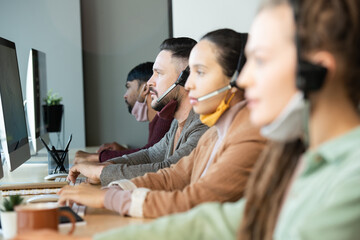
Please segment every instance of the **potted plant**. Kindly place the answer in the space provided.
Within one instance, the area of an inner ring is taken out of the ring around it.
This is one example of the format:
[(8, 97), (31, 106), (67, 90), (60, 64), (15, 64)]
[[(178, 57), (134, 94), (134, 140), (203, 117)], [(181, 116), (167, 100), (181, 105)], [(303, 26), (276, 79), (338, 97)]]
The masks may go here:
[(17, 222), (16, 213), (14, 210), (15, 206), (19, 205), (23, 202), (23, 198), (18, 195), (13, 195), (15, 196), (9, 196), (8, 198), (4, 198), (3, 201), (1, 210), (0, 214), (2, 229), (3, 235), (5, 239), (7, 239), (15, 237), (17, 230)]
[(63, 112), (63, 105), (61, 104), (62, 98), (57, 93), (53, 93), (50, 89), (48, 93), (47, 92), (47, 97), (43, 99), (45, 103), (43, 106), (44, 112), (44, 125), (46, 126), (47, 132), (60, 132), (61, 130), (61, 123)]

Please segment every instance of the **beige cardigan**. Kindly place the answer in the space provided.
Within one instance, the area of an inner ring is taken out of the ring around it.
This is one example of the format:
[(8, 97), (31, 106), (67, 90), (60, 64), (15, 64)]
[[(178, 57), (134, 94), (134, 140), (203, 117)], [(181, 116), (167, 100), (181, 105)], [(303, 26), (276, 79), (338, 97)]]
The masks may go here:
[(211, 164), (208, 168), (206, 174), (200, 178), (206, 166), (218, 137), (217, 130), (215, 126), (209, 129), (200, 139), (196, 148), (192, 151), (190, 155), (179, 160), (179, 162), (167, 168), (162, 169), (155, 173), (148, 173), (141, 177), (133, 178), (130, 183), (128, 180), (121, 180), (119, 186), (126, 190), (132, 190), (130, 213), (131, 216), (145, 217), (157, 217), (174, 213), (186, 211), (203, 202), (217, 201), (224, 202), (228, 201), (235, 202), (243, 196), (247, 180), (255, 163), (265, 144), (265, 139), (259, 135), (259, 129), (252, 126), (249, 120), (249, 110), (244, 106), (235, 116), (223, 140), (220, 144)]

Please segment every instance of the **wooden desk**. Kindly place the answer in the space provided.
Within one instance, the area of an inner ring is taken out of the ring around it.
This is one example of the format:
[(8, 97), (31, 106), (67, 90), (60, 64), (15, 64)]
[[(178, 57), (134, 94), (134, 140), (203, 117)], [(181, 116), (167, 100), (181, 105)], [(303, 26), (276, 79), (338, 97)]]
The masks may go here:
[[(96, 209), (87, 207), (86, 212), (85, 219), (87, 223), (83, 226), (77, 226), (74, 235), (79, 236), (92, 236), (97, 233), (112, 229), (117, 228), (131, 224), (137, 224), (149, 222), (152, 220), (150, 219), (146, 219), (126, 217), (122, 217), (115, 213), (108, 210), (102, 209)], [(69, 225), (65, 227), (60, 227), (60, 233), (66, 234), (70, 229)]]
[[(97, 209), (88, 207), (84, 218), (86, 221), (86, 225), (81, 226), (77, 226), (74, 235), (79, 236), (91, 236), (96, 233), (123, 226), (130, 224), (136, 224), (150, 222), (151, 219), (132, 218), (128, 217), (122, 217), (115, 213), (105, 209)], [(44, 182), (44, 176), (48, 175), (47, 155), (44, 149), (36, 156), (31, 158), (27, 163), (20, 166), (19, 168), (12, 172), (8, 172), (7, 166), (4, 166), (4, 178), (0, 180), (0, 184), (15, 183)], [(69, 159), (70, 165), (73, 164), (74, 157), (77, 150), (69, 150)], [(60, 233), (67, 233), (70, 227), (62, 227), (60, 227)], [(95, 147), (82, 149), (88, 151), (95, 152), (97, 148)], [(3, 239), (0, 234), (0, 240)], [(0, 203), (2, 200), (0, 195), (0, 197)]]

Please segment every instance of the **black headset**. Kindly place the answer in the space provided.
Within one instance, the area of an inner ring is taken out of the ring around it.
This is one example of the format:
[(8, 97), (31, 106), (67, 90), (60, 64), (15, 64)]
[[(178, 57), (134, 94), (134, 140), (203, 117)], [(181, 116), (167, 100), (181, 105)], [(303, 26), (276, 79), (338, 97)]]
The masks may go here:
[(190, 69), (188, 65), (180, 74), (178, 78), (175, 83), (177, 85), (183, 86), (184, 87), (186, 82), (188, 78), (190, 73)]
[[(310, 92), (318, 91), (323, 85), (327, 74), (327, 68), (319, 64), (312, 63), (306, 60), (301, 57), (300, 52), (301, 47), (300, 44), (300, 40), (298, 32), (298, 29), (296, 29), (295, 39), (297, 55), (297, 60), (296, 83), (296, 87), (304, 93), (304, 97), (307, 98)], [(295, 22), (296, 26), (299, 20), (300, 10), (300, 0), (290, 0), (291, 7), (292, 5)]]
[(170, 86), (165, 93), (160, 96), (157, 100), (157, 103), (160, 103), (175, 87), (179, 85), (183, 87), (184, 87), (185, 84), (188, 78), (190, 73), (190, 69), (188, 65), (180, 74), (175, 83)]
[(248, 34), (246, 33), (241, 33), (241, 46), (240, 53), (236, 70), (230, 81), (230, 85), (231, 87), (235, 87), (239, 89), (241, 89), (236, 85), (236, 81), (241, 70), (245, 64), (246, 62), (246, 58), (244, 54), (244, 49), (248, 38)]

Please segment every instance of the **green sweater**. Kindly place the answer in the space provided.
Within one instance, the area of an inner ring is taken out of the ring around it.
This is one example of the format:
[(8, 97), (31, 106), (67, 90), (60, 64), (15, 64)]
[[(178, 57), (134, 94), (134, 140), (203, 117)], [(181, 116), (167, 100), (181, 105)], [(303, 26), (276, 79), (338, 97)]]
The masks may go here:
[[(350, 132), (342, 136), (325, 143), (315, 150), (307, 152), (304, 156), (304, 168), (292, 185), (280, 214), (274, 235), (274, 240), (297, 240), (301, 239), (314, 240), (324, 239), (329, 240), (348, 240), (359, 239), (360, 233), (360, 126)], [(140, 225), (133, 225), (99, 234), (93, 238), (98, 239), (210, 239), (235, 239), (245, 201), (241, 200), (235, 203), (228, 203), (224, 204), (214, 203), (203, 204), (186, 213), (173, 215), (161, 218), (148, 224)]]

